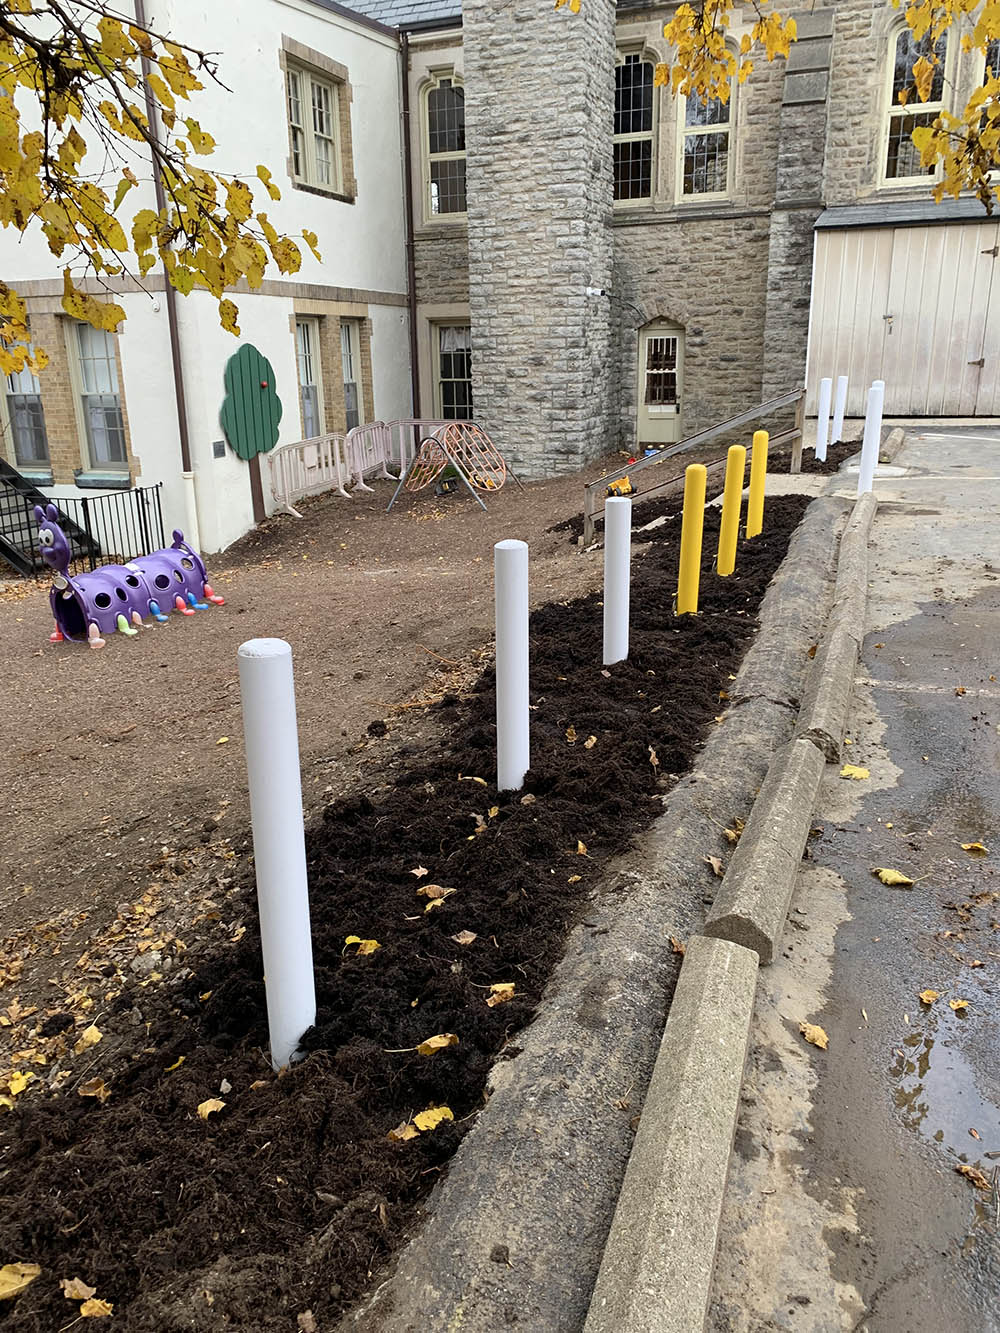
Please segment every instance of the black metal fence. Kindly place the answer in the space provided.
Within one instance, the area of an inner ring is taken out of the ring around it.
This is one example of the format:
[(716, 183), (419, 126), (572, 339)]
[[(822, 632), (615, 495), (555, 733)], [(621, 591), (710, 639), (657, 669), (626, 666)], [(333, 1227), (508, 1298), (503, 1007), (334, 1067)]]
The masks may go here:
[[(161, 497), (161, 482), (153, 486), (133, 488), (100, 495), (50, 500), (69, 521), (64, 530), (71, 545), (71, 571), (77, 573), (92, 570), (102, 563), (122, 563), (165, 545)], [(47, 572), (38, 552), (37, 523), (34, 517), (34, 500), (18, 496), (22, 506), (21, 514), (6, 513), (5, 528), (14, 518), (19, 518), (17, 534), (5, 533), (26, 553), (31, 552), (35, 573)]]

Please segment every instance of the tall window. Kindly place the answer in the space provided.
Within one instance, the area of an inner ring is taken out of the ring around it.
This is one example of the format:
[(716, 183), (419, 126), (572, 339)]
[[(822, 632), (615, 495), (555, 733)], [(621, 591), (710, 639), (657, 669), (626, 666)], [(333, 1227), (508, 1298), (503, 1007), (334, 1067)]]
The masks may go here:
[(301, 319), (296, 321), (296, 355), (302, 422), (303, 438), (310, 439), (323, 435), (325, 428), (320, 369), (320, 344), (318, 322), (313, 319)]
[(471, 373), (471, 330), (469, 326), (440, 325), (437, 330), (437, 393), (439, 413), (442, 419), (471, 419), (473, 411)]
[(711, 99), (703, 103), (697, 95), (689, 96), (685, 101), (683, 137), (682, 196), (722, 195), (728, 192), (733, 99), (732, 93), (727, 101)]
[(653, 91), (654, 65), (634, 53), (626, 55), (616, 67), (614, 126), (614, 200), (642, 199), (651, 197), (653, 130)]
[(15, 462), (19, 467), (36, 468), (49, 466), (49, 453), (38, 378), (26, 367), (22, 371), (10, 374), (6, 380), (6, 405)]
[(349, 431), (361, 423), (361, 405), (359, 391), (360, 359), (360, 326), (357, 320), (340, 319), (342, 372), (343, 376), (346, 427)]
[(430, 215), (464, 214), (466, 210), (466, 172), (464, 90), (451, 76), (438, 80), (426, 93), (427, 152), (428, 158), (427, 180), (429, 193), (428, 206)]
[(338, 89), (335, 83), (323, 79), (302, 67), (289, 67), (286, 71), (286, 90), (292, 154), (292, 175), (296, 180), (338, 191), (342, 190), (342, 176), (340, 159)]
[[(914, 129), (930, 126), (943, 108), (944, 75), (947, 45), (945, 36), (940, 37), (935, 45), (928, 36), (918, 41), (907, 26), (895, 35), (892, 48), (893, 64), (885, 170), (886, 179), (902, 179), (933, 174), (934, 168), (921, 166), (920, 155), (911, 138)], [(930, 94), (926, 102), (919, 101), (913, 77), (913, 66), (922, 56), (935, 63)]]
[(93, 469), (127, 470), (128, 463), (124, 424), (121, 410), (114, 338), (110, 333), (82, 323), (75, 325), (78, 358), (80, 401), (85, 429), (89, 464)]

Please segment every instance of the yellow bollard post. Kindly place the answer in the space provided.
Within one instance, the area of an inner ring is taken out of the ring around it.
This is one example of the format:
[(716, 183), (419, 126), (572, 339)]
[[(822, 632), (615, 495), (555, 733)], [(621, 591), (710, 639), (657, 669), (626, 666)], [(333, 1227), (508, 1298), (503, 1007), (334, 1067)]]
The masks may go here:
[(730, 576), (735, 568), (746, 459), (746, 448), (733, 445), (728, 451), (716, 568), (719, 576)]
[(758, 431), (753, 434), (750, 479), (747, 509), (746, 536), (749, 539), (761, 534), (763, 523), (765, 479), (767, 467), (767, 457), (769, 436), (767, 431)]
[(707, 476), (706, 466), (699, 464), (690, 464), (686, 469), (676, 614), (697, 613)]

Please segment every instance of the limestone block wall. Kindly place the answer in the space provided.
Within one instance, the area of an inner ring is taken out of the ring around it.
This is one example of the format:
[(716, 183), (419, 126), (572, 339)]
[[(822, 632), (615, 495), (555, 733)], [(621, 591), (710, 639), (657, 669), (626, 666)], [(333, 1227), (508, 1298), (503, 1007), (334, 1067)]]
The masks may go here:
[(576, 15), (528, 0), (515, 0), (502, 8), (483, 0), (470, 0), (463, 8), (468, 208), (469, 298), (472, 330), (475, 415), (525, 476), (538, 476), (570, 471), (608, 448), (610, 307), (607, 299), (587, 295), (586, 288), (611, 288), (612, 124), (615, 10), (611, 0), (593, 0)]

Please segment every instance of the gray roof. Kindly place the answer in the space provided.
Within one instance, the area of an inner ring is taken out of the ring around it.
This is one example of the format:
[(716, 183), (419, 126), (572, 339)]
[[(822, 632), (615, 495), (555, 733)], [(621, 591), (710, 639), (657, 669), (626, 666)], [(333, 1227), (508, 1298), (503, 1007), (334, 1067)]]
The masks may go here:
[(847, 206), (828, 207), (815, 222), (816, 229), (855, 227), (878, 227), (923, 224), (942, 224), (962, 222), (972, 219), (987, 221), (988, 216), (982, 203), (973, 198), (947, 199), (937, 204), (930, 195), (930, 182), (927, 194), (920, 198)]
[(367, 17), (388, 26), (407, 29), (442, 25), (449, 21), (456, 23), (461, 22), (461, 0), (350, 0), (350, 8)]

